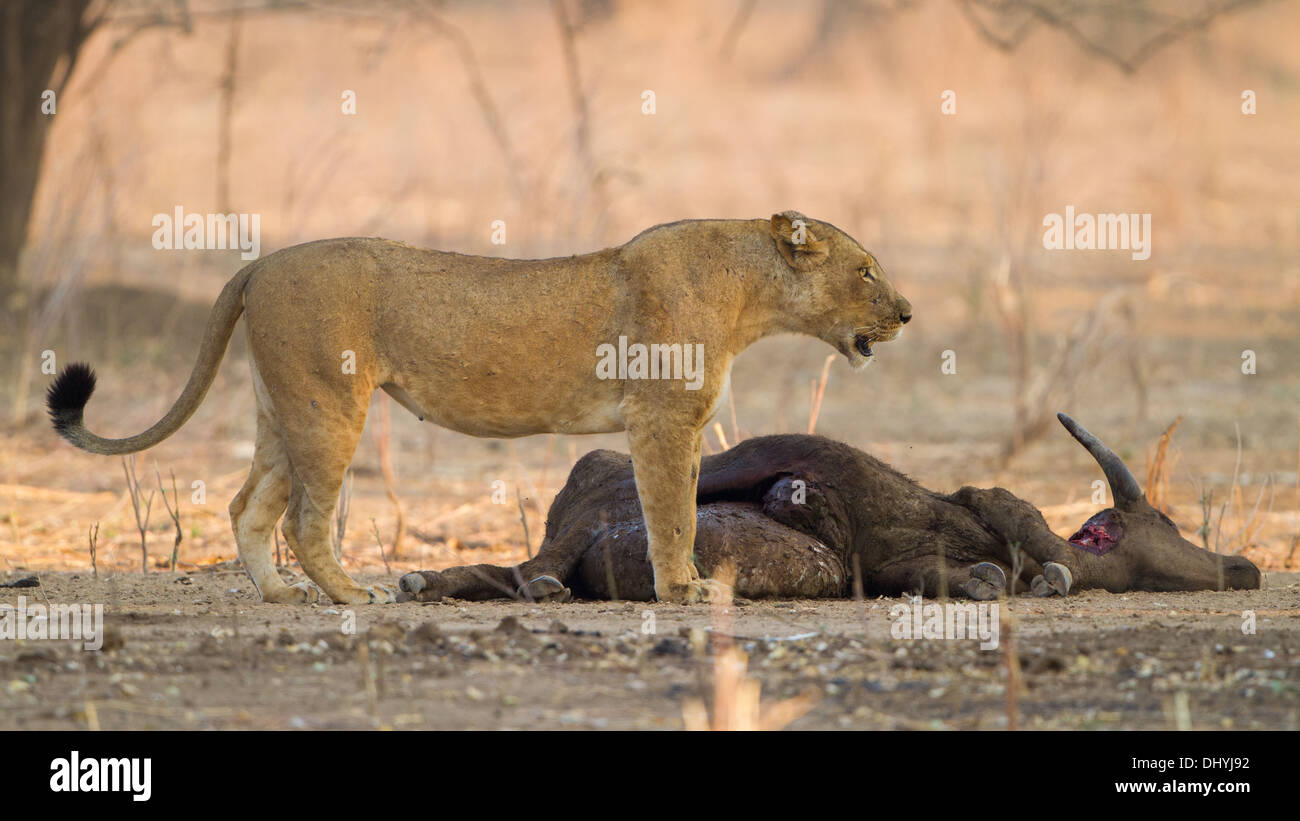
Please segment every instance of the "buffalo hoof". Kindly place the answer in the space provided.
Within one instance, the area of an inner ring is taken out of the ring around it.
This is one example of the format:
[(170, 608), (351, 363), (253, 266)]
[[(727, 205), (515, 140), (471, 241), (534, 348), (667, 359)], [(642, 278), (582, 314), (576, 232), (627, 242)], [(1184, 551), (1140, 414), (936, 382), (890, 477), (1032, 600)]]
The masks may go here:
[(1005, 573), (998, 565), (988, 562), (983, 562), (970, 567), (970, 579), (964, 584), (964, 590), (969, 597), (976, 600), (985, 601), (997, 599), (1005, 593), (1007, 584)]
[(1069, 593), (1073, 582), (1072, 575), (1069, 569), (1060, 563), (1050, 562), (1045, 565), (1043, 574), (1035, 577), (1031, 585), (1031, 589), (1034, 595), (1038, 597), (1065, 596)]
[(563, 585), (559, 580), (552, 576), (542, 575), (520, 586), (517, 591), (517, 595), (521, 598), (536, 602), (567, 602), (571, 600), (572, 596), (571, 590)]
[(436, 572), (430, 571), (409, 572), (401, 576), (398, 583), (399, 592), (396, 597), (397, 602), (430, 602), (439, 601), (441, 596), (429, 576), (436, 576)]

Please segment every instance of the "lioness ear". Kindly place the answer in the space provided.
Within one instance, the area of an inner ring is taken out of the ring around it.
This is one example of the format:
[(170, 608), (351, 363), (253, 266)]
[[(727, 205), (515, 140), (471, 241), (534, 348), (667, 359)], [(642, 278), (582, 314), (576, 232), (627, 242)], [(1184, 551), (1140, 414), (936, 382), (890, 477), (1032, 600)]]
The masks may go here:
[(786, 211), (772, 215), (770, 222), (770, 232), (783, 258), (796, 270), (807, 271), (815, 267), (827, 258), (829, 253), (826, 241), (818, 239), (813, 233), (806, 217), (796, 211)]

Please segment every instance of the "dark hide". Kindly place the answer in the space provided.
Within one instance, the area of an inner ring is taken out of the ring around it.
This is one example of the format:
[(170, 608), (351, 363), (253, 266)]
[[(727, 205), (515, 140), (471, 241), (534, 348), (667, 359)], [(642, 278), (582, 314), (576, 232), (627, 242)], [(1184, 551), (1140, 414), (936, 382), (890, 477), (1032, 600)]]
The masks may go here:
[[(1036, 508), (1005, 490), (964, 487), (949, 496), (929, 491), (863, 451), (825, 437), (792, 434), (754, 438), (703, 460), (698, 488), (698, 522), (694, 559), (706, 577), (728, 562), (736, 568), (735, 593), (741, 597), (844, 597), (852, 594), (856, 575), (865, 595), (938, 594), (986, 599), (1006, 594), (1017, 552), (1022, 566), (1014, 591), (1058, 596), (1079, 589), (1172, 591), (1261, 587), (1261, 572), (1246, 558), (1214, 554), (1186, 541), (1168, 518), (1151, 507), (1119, 457), (1063, 414), (1060, 421), (1092, 453), (1108, 478), (1117, 505), (1091, 517), (1069, 541), (1054, 534)], [(538, 556), (516, 567), (479, 565), (407, 574), (400, 580), (405, 599), (580, 598), (648, 600), (654, 597), (653, 575), (629, 456), (600, 449), (581, 458), (550, 508), (544, 540)]]

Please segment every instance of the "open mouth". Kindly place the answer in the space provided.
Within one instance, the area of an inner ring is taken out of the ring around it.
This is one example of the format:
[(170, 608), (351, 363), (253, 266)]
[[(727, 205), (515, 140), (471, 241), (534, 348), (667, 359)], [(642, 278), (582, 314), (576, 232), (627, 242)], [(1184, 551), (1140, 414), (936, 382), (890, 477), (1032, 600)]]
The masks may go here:
[(1073, 545), (1099, 556), (1104, 555), (1113, 549), (1123, 535), (1123, 531), (1117, 522), (1112, 521), (1105, 513), (1100, 513), (1088, 520), (1068, 541)]
[(854, 339), (854, 347), (860, 354), (866, 357), (871, 357), (873, 353), (871, 346), (871, 339), (865, 335), (856, 335)]

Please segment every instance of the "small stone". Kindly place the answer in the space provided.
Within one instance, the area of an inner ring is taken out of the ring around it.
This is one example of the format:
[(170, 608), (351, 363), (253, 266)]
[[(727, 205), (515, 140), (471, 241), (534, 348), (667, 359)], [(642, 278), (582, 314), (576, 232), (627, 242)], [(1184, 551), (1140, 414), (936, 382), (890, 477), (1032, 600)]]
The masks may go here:
[(508, 635), (514, 635), (525, 634), (529, 632), (516, 617), (512, 615), (508, 615), (503, 618), (494, 630), (497, 632), (504, 633)]
[(105, 652), (114, 651), (121, 649), (125, 646), (125, 640), (123, 632), (118, 625), (105, 623), (101, 631), (102, 643), (100, 650)]
[(438, 625), (430, 620), (422, 623), (411, 632), (408, 636), (408, 642), (418, 645), (437, 645), (441, 643), (444, 637)]
[(402, 625), (393, 621), (384, 621), (370, 627), (367, 634), (368, 639), (373, 642), (386, 642), (395, 645), (403, 641), (406, 635), (406, 631)]

